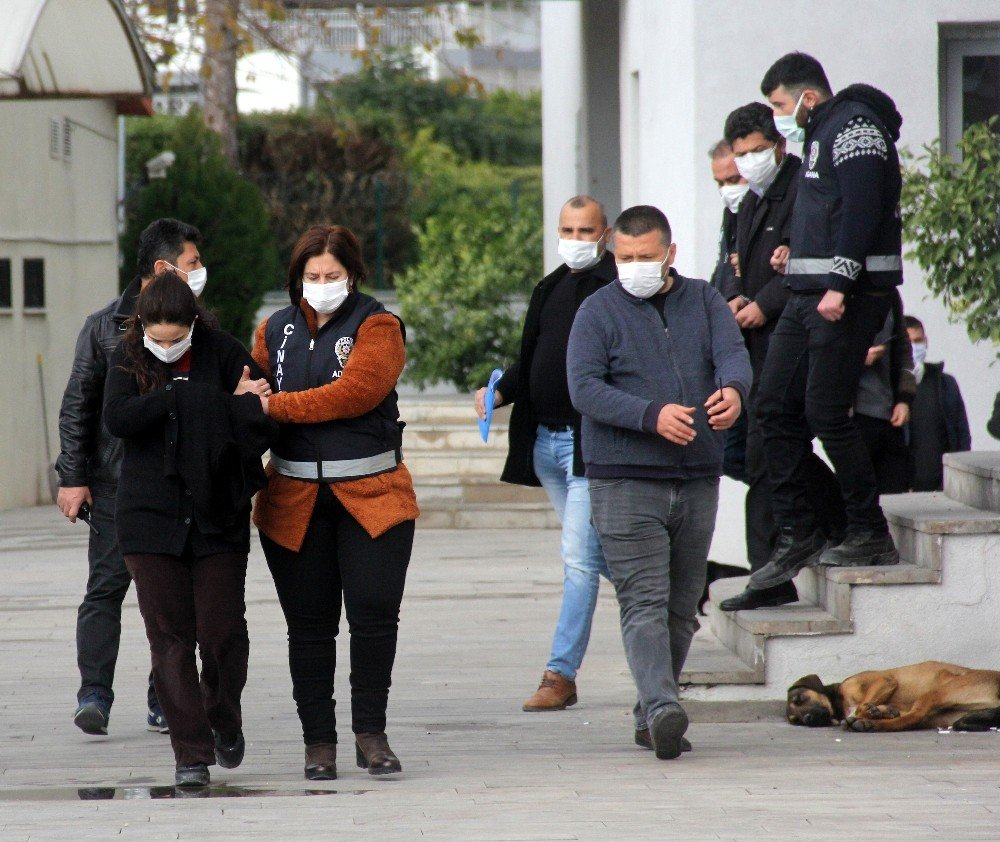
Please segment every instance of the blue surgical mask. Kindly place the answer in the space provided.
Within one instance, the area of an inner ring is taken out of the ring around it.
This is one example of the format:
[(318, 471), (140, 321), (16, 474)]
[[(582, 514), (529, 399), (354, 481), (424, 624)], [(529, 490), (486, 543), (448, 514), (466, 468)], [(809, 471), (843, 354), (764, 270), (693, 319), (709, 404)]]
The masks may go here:
[(775, 126), (779, 133), (783, 135), (788, 141), (798, 143), (803, 141), (805, 136), (805, 129), (797, 124), (797, 115), (798, 111), (801, 106), (804, 95), (804, 91), (802, 92), (791, 115), (774, 115), (774, 120)]

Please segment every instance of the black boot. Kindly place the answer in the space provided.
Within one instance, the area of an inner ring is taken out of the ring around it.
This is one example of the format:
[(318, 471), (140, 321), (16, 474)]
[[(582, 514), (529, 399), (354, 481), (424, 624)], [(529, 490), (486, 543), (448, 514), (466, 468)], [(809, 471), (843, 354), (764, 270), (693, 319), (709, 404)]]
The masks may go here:
[(899, 556), (892, 538), (888, 532), (877, 532), (872, 529), (856, 532), (849, 532), (843, 542), (824, 551), (819, 558), (819, 565), (824, 566), (884, 566), (898, 564)]
[(782, 527), (769, 560), (765, 566), (751, 575), (748, 586), (755, 590), (765, 590), (785, 582), (790, 582), (801, 569), (814, 563), (826, 546), (826, 542), (821, 532), (817, 530), (804, 534), (797, 534), (793, 528)]
[(742, 593), (722, 601), (719, 606), (721, 610), (728, 612), (743, 610), (751, 610), (763, 607), (774, 607), (798, 601), (796, 586), (789, 580), (773, 587), (761, 590), (755, 590), (748, 587)]

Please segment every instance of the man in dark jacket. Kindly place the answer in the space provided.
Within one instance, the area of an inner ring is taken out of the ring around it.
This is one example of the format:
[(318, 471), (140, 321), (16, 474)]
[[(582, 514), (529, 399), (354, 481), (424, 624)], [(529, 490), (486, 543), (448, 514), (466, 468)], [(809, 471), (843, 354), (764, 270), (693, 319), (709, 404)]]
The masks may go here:
[[(896, 144), (902, 120), (889, 96), (867, 85), (852, 85), (834, 97), (821, 64), (811, 57), (795, 52), (777, 61), (766, 73), (761, 88), (774, 110), (776, 127), (791, 141), (804, 140), (804, 155), (791, 225), (790, 254), (785, 277), (792, 294), (773, 333), (759, 387), (758, 407), (776, 521), (781, 531), (770, 561), (750, 578), (752, 587), (761, 589), (789, 581), (804, 566), (818, 562), (830, 566), (895, 564), (899, 558), (879, 502), (874, 468), (851, 413), (867, 352), (889, 313), (892, 289), (902, 283), (900, 196), (901, 178)], [(834, 467), (845, 501), (848, 522), (845, 540), (830, 548), (807, 502), (805, 466), (815, 435), (819, 437)]]
[[(196, 228), (173, 219), (159, 219), (141, 233), (138, 251), (138, 275), (118, 298), (87, 318), (77, 341), (75, 357), (61, 407), (59, 421), (61, 452), (55, 465), (61, 481), (56, 501), (62, 513), (74, 523), (86, 504), (92, 524), (88, 552), (89, 571), (86, 593), (77, 615), (77, 658), (82, 680), (73, 722), (87, 734), (106, 734), (114, 694), (112, 688), (121, 632), (121, 606), (131, 581), (117, 543), (115, 520), (115, 501), (122, 457), (122, 442), (110, 434), (102, 418), (105, 382), (109, 361), (134, 311), (138, 293), (160, 270), (175, 268), (198, 279), (202, 266), (198, 246), (200, 235)], [(147, 729), (167, 734), (168, 728), (149, 677)]]
[(944, 363), (926, 363), (927, 336), (922, 323), (916, 317), (906, 315), (904, 321), (913, 350), (916, 391), (909, 421), (910, 487), (912, 491), (939, 491), (943, 489), (943, 453), (971, 451), (971, 435), (965, 406), (958, 384), (954, 377), (943, 372)]
[[(575, 315), (584, 299), (616, 278), (615, 260), (606, 247), (610, 231), (602, 205), (588, 196), (576, 196), (563, 205), (559, 221), (559, 253), (565, 263), (540, 282), (532, 293), (525, 319), (519, 358), (509, 367), (495, 388), (495, 406), (512, 402), (507, 460), (501, 479), (509, 483), (544, 487), (562, 523), (561, 551), (564, 565), (564, 585), (562, 605), (553, 639), (551, 653), (537, 691), (522, 705), (525, 711), (561, 710), (577, 702), (575, 678), (588, 644), (601, 575), (608, 576), (599, 540), (591, 522), (590, 501), (580, 450), (580, 417), (570, 401), (566, 374), (567, 344)], [(484, 417), (485, 387), (475, 394), (478, 416)]]
[[(776, 129), (770, 107), (754, 101), (733, 111), (726, 119), (724, 136), (733, 149), (737, 167), (749, 183), (750, 191), (740, 206), (736, 225), (737, 281), (727, 299), (743, 332), (754, 373), (754, 384), (746, 404), (747, 430), (745, 523), (747, 555), (752, 573), (763, 567), (770, 557), (778, 532), (774, 520), (757, 411), (757, 387), (767, 353), (769, 339), (790, 295), (782, 274), (771, 265), (776, 251), (788, 247), (792, 211), (797, 193), (800, 158), (785, 152), (785, 140)], [(843, 503), (836, 480), (826, 463), (810, 451), (806, 459), (808, 502), (826, 536), (844, 531)], [(797, 601), (796, 586), (789, 580), (767, 589), (750, 589), (721, 603), (722, 611), (745, 610), (779, 605)]]
[(592, 513), (619, 601), (624, 650), (639, 695), (634, 711), (636, 743), (654, 749), (659, 759), (673, 759), (688, 747), (683, 737), (688, 719), (678, 700), (678, 680), (697, 625), (697, 609), (706, 578), (707, 555), (714, 529), (725, 434), (740, 413), (753, 378), (747, 352), (733, 317), (719, 293), (704, 281), (684, 278), (671, 268), (676, 252), (666, 216), (653, 206), (637, 206), (624, 211), (615, 222), (615, 255), (620, 279), (593, 294), (579, 309), (570, 337), (567, 359), (570, 395), (583, 417), (583, 454), (590, 486)]

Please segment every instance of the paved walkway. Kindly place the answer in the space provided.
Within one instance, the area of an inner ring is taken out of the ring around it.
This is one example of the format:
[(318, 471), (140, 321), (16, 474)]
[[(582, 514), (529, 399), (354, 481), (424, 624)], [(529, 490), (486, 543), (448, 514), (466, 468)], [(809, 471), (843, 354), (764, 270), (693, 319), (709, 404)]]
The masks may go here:
[[(237, 770), (212, 769), (215, 783), (207, 798), (175, 798), (168, 738), (143, 730), (148, 652), (134, 598), (128, 599), (110, 737), (86, 737), (71, 725), (77, 678), (73, 640), (76, 608), (85, 583), (85, 526), (71, 526), (50, 508), (0, 513), (0, 839), (282, 839), (329, 838), (489, 840), (787, 839), (1000, 838), (1000, 735), (918, 733), (871, 735), (793, 728), (776, 718), (747, 723), (711, 723), (708, 710), (699, 712), (689, 732), (695, 751), (663, 763), (631, 743), (631, 685), (622, 655), (613, 594), (603, 590), (576, 708), (556, 714), (520, 713), (520, 703), (534, 688), (545, 661), (560, 592), (557, 534), (550, 531), (419, 531), (402, 617), (402, 636), (390, 709), (390, 738), (406, 769), (397, 781), (371, 778), (352, 764), (346, 727), (339, 781), (307, 786), (302, 777), (302, 751), (286, 667), (284, 626), (260, 551), (251, 555), (248, 594), (252, 654), (244, 705), (248, 752)], [(338, 698), (345, 698), (345, 674), (338, 676)]]

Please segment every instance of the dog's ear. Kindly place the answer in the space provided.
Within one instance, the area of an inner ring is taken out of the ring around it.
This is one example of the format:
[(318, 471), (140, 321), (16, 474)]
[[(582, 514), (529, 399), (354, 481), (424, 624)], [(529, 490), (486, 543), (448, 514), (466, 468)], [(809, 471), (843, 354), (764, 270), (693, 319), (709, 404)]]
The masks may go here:
[(820, 678), (814, 674), (803, 677), (794, 682), (788, 689), (789, 696), (796, 690), (800, 688), (811, 690), (819, 693), (824, 694), (824, 686)]

